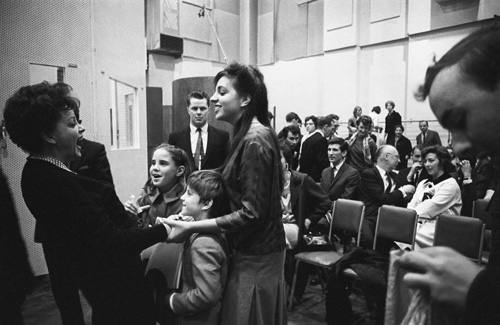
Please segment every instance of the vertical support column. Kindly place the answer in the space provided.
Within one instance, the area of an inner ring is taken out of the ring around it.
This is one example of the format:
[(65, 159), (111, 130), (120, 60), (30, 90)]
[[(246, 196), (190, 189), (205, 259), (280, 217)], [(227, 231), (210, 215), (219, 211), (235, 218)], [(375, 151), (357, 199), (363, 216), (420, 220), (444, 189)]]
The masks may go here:
[(240, 1), (240, 59), (242, 63), (249, 64), (257, 64), (258, 26), (258, 1)]

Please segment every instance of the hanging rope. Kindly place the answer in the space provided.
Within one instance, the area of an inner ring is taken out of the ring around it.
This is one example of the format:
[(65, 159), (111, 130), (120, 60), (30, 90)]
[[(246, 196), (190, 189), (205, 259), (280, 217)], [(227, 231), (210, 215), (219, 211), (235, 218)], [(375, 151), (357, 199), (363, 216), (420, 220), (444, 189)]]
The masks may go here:
[[(228, 64), (228, 59), (222, 46), (222, 44), (219, 38), (216, 30), (211, 19), (210, 15), (208, 14), (207, 16), (209, 20), (209, 22), (215, 35), (217, 41), (220, 49), (223, 55), (225, 63)], [(206, 9), (204, 4), (203, 6), (198, 13), (198, 17), (200, 17), (200, 18), (205, 16), (205, 11)]]

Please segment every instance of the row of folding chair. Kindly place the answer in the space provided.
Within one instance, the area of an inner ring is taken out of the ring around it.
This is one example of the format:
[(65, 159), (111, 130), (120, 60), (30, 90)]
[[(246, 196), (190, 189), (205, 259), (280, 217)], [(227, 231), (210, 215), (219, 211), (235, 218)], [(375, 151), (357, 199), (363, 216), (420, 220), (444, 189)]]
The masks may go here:
[[(481, 264), (481, 260), (485, 225), (481, 219), (458, 216), (441, 215), (437, 219), (434, 240), (434, 246), (448, 246)], [(377, 248), (377, 241), (382, 238), (388, 240), (409, 244), (414, 249), (418, 218), (415, 210), (385, 205), (379, 208), (374, 237), (373, 250)], [(364, 202), (353, 200), (339, 199), (333, 203), (332, 216), (329, 232), (329, 240), (333, 243), (333, 229), (345, 231), (355, 234), (356, 238), (356, 246), (359, 246), (362, 226), (364, 217)], [(296, 263), (292, 285), (289, 296), (288, 309), (292, 308), (294, 294), (297, 277), (297, 272), (300, 263), (307, 263), (328, 270), (333, 268), (346, 252), (346, 245), (343, 252), (331, 251), (302, 252), (295, 255)], [(343, 273), (355, 279), (357, 275), (349, 269)]]
[[(376, 225), (373, 247), (376, 250), (377, 238), (381, 238), (410, 244), (413, 249), (414, 245), (417, 220), (418, 220), (415, 210), (385, 205), (379, 209)], [(332, 243), (333, 237), (333, 229), (345, 231), (356, 235), (356, 246), (360, 245), (361, 229), (364, 217), (364, 204), (360, 201), (343, 199), (339, 199), (333, 203), (332, 216), (329, 232), (329, 239)], [(295, 255), (296, 265), (291, 289), (289, 297), (289, 304), (288, 309), (292, 308), (294, 294), (297, 277), (297, 273), (300, 263), (307, 263), (323, 269), (332, 269), (335, 265), (343, 256), (346, 251), (347, 245), (344, 245), (344, 252), (332, 251), (302, 252)]]

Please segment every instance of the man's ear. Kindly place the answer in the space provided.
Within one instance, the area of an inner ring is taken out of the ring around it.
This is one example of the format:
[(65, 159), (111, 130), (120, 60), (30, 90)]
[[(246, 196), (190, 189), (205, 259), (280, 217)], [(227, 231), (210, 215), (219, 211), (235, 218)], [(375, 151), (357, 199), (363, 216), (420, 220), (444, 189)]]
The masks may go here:
[(250, 103), (251, 99), (251, 96), (250, 95), (246, 95), (242, 97), (241, 106), (241, 107), (245, 107), (246, 106)]
[(42, 136), (43, 140), (51, 144), (56, 144), (57, 142), (54, 137), (52, 133), (48, 134), (49, 133), (42, 132)]
[(211, 208), (213, 204), (213, 199), (210, 200), (205, 202), (204, 203), (202, 209), (203, 210), (207, 210)]
[(342, 151), (341, 153), (342, 157), (344, 157), (345, 158), (347, 154), (347, 151)]
[(179, 177), (183, 175), (185, 171), (185, 166), (182, 165), (178, 167), (177, 170), (176, 176)]

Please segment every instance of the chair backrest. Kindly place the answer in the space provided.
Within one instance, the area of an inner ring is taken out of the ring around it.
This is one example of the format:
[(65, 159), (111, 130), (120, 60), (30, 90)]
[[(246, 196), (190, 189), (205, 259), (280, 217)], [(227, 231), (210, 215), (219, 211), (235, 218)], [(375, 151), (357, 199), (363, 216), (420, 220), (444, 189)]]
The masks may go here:
[(411, 248), (413, 251), (415, 242), (416, 227), (418, 220), (416, 210), (399, 207), (387, 205), (383, 205), (379, 209), (374, 238), (373, 249), (375, 250), (377, 241), (377, 237), (408, 244), (411, 244)]
[(460, 216), (441, 215), (437, 218), (434, 237), (434, 246), (446, 246), (454, 249), (465, 256), (475, 260), (480, 264), (483, 246), (483, 239), (485, 226), (481, 220), (473, 218)]
[(473, 202), (473, 208), (472, 217), (475, 218), (479, 219), (485, 224), (486, 228), (487, 229), (491, 229), (491, 216), (490, 212), (486, 211), (486, 209), (490, 201), (482, 199), (478, 199)]
[(356, 245), (359, 246), (360, 239), (361, 233), (361, 227), (363, 222), (364, 214), (365, 207), (362, 201), (343, 199), (339, 199), (333, 202), (332, 217), (330, 225), (329, 237), (331, 242), (332, 233), (332, 229), (339, 229), (358, 234), (357, 235)]

